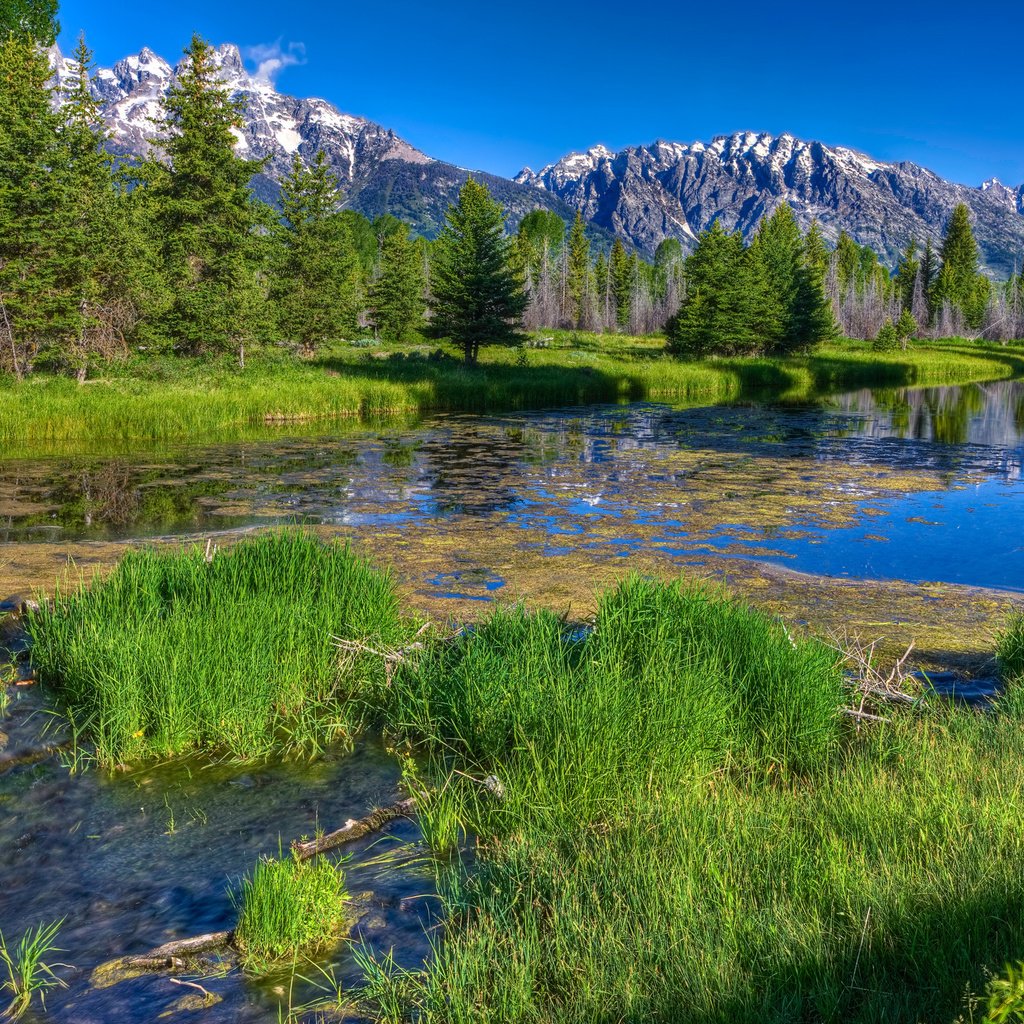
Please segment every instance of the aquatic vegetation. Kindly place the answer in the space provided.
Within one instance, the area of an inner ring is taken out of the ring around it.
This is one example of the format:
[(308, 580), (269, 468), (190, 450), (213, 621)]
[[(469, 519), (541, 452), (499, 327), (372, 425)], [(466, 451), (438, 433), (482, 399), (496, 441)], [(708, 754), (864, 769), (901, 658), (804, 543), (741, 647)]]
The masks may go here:
[(45, 992), (58, 987), (66, 987), (66, 983), (55, 975), (53, 968), (60, 965), (46, 963), (43, 958), (60, 951), (54, 942), (64, 920), (46, 925), (42, 924), (24, 934), (16, 947), (9, 947), (4, 935), (0, 930), (0, 961), (6, 969), (7, 977), (0, 985), (0, 989), (12, 998), (3, 1013), (5, 1019), (18, 1020), (27, 1012), (34, 998), (38, 996), (40, 1004), (45, 1007)]
[(314, 952), (335, 938), (345, 916), (345, 906), (348, 896), (343, 869), (325, 857), (302, 861), (293, 855), (261, 859), (252, 873), (241, 880), (239, 896), (235, 897), (239, 912), (234, 941), (246, 968), (260, 974), (276, 963)]
[(367, 657), (339, 655), (334, 638), (388, 645), (406, 635), (391, 574), (374, 568), (338, 543), (327, 544), (299, 531), (283, 531), (246, 539), (227, 551), (212, 553), (199, 549), (132, 549), (106, 579), (56, 592), (53, 601), (27, 617), (33, 660), (42, 681), (54, 687), (60, 704), (83, 738), (93, 742), (98, 760), (108, 766), (154, 757), (168, 757), (199, 749), (243, 759), (261, 759), (273, 751), (313, 754), (329, 743), (352, 738), (362, 724), (362, 704), (349, 698), (381, 682), (381, 668)]

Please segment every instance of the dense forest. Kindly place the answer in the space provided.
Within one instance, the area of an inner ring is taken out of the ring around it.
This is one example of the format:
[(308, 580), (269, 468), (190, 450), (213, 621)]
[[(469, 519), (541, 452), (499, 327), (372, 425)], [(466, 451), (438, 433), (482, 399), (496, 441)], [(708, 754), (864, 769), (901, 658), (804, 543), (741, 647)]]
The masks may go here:
[(787, 353), (839, 336), (876, 339), (879, 347), (897, 346), (916, 336), (980, 335), (1000, 339), (1024, 335), (1024, 277), (998, 287), (978, 272), (978, 253), (965, 206), (955, 209), (941, 248), (909, 241), (895, 275), (843, 233), (831, 251), (816, 224), (804, 236), (786, 205), (766, 217), (750, 245), (713, 224), (687, 258), (676, 240), (665, 240), (650, 264), (616, 240), (611, 250), (595, 248), (579, 215), (571, 226), (547, 209), (527, 214), (514, 237), (507, 236), (503, 210), (471, 179), (435, 241), (413, 237), (408, 227), (390, 215), (373, 220), (339, 206), (338, 185), (321, 155), (295, 161), (282, 187), (279, 209), (256, 199), (250, 185), (262, 163), (241, 158), (234, 149), (244, 110), (219, 82), (211, 48), (196, 36), (153, 129), (154, 156), (143, 161), (118, 159), (104, 133), (90, 86), (91, 55), (83, 39), (75, 54), (79, 75), (56, 96), (46, 48), (56, 36), (55, 4), (9, 0), (0, 13), (0, 349), (0, 371), (20, 377), (39, 370), (87, 377), (90, 364), (134, 351), (194, 355), (233, 351), (243, 367), (250, 346), (278, 343), (310, 356), (323, 342), (369, 336), (397, 342), (424, 334), (453, 341), (472, 363), (481, 345), (519, 342), (519, 331), (559, 327), (640, 334), (666, 330), (670, 350), (685, 355)]

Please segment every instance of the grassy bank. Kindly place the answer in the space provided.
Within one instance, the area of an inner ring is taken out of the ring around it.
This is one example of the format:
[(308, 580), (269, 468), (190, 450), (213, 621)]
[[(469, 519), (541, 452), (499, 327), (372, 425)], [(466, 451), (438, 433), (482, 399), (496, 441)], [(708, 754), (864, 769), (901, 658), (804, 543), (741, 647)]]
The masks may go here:
[(207, 361), (154, 357), (106, 367), (87, 384), (39, 376), (17, 385), (11, 378), (0, 383), (0, 443), (7, 448), (33, 448), (72, 443), (122, 443), (211, 437), (236, 438), (273, 425), (342, 419), (371, 421), (432, 411), (494, 411), (626, 400), (719, 401), (760, 392), (801, 399), (829, 391), (866, 386), (906, 386), (1004, 378), (1024, 374), (1024, 348), (959, 342), (935, 343), (891, 355), (873, 353), (866, 344), (850, 342), (823, 348), (812, 356), (787, 359), (681, 361), (664, 356), (661, 340), (567, 335), (541, 339), (539, 348), (485, 351), (480, 367), (466, 368), (450, 357), (433, 358), (425, 348), (380, 349), (371, 352), (346, 346), (323, 352), (315, 362), (303, 363), (283, 354), (262, 353), (242, 372), (226, 359)]
[[(858, 724), (842, 712), (857, 699), (834, 651), (715, 591), (633, 578), (601, 598), (592, 630), (572, 631), (556, 616), (507, 608), (455, 636), (425, 637), (383, 677), (380, 657), (354, 663), (321, 654), (324, 635), (364, 638), (378, 652), (407, 638), (386, 586), (342, 550), (290, 534), (246, 542), (207, 563), (200, 553), (131, 556), (111, 579), (30, 619), (35, 655), (76, 721), (103, 744), (112, 720), (129, 756), (147, 757), (208, 744), (216, 750), (245, 740), (265, 754), (293, 741), (281, 718), (281, 681), (331, 701), (331, 715), (349, 728), (373, 721), (407, 743), (407, 771), (433, 791), (420, 805), (424, 835), (440, 850), (476, 838), (471, 869), (442, 858), (438, 868), (449, 924), (427, 969), (411, 974), (368, 961), (367, 1005), (380, 1021), (531, 1022), (950, 1022), (963, 1011), (964, 991), (984, 992), (988, 976), (1024, 954), (1024, 836), (1018, 822), (1024, 791), (1024, 618), (1009, 622), (997, 651), (1008, 689), (994, 712), (952, 707), (922, 695), (916, 706), (877, 706), (879, 721)], [(220, 674), (249, 686), (225, 690), (260, 727), (235, 735), (207, 715), (177, 710), (218, 696), (214, 679), (187, 693), (180, 681), (197, 658), (212, 659)], [(250, 603), (265, 609), (236, 631), (221, 629), (220, 602), (239, 616)], [(147, 667), (146, 715), (139, 712), (137, 662)], [(171, 643), (186, 619), (188, 646)], [(267, 931), (288, 934), (287, 920)]]

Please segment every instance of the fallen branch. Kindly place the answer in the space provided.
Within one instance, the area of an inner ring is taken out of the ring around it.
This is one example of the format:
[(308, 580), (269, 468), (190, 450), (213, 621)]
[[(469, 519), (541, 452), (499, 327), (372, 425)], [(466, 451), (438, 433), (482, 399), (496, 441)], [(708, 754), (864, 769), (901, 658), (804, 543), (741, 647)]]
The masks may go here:
[(229, 949), (233, 940), (234, 931), (221, 931), (166, 943), (144, 954), (124, 957), (115, 962), (117, 970), (156, 970), (177, 969), (185, 967), (188, 961), (201, 954), (224, 952)]
[(307, 860), (322, 853), (346, 844), (378, 831), (391, 821), (414, 813), (417, 805), (415, 797), (410, 797), (388, 806), (376, 809), (359, 820), (350, 819), (340, 829), (306, 842), (293, 841), (291, 847), (299, 860)]

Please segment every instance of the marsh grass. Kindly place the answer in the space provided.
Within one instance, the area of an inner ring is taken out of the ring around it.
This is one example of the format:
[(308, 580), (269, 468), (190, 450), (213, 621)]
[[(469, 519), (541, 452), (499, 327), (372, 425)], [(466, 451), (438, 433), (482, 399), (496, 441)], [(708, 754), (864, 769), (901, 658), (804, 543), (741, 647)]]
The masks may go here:
[(277, 965), (315, 952), (333, 941), (345, 919), (345, 906), (348, 896), (343, 869), (326, 857), (300, 861), (295, 856), (261, 859), (251, 874), (244, 876), (240, 884), (240, 895), (231, 894), (239, 912), (234, 937), (244, 968), (253, 973), (263, 973)]
[(812, 355), (781, 359), (722, 359), (688, 363), (666, 356), (661, 339), (559, 335), (550, 348), (518, 350), (486, 350), (479, 366), (469, 369), (451, 357), (434, 358), (414, 349), (382, 348), (369, 355), (348, 347), (325, 350), (315, 363), (305, 363), (268, 351), (242, 372), (226, 361), (152, 357), (104, 367), (104, 375), (81, 386), (65, 378), (34, 377), (23, 383), (0, 379), (0, 443), (11, 453), (85, 442), (107, 446), (200, 437), (237, 439), (272, 426), (335, 420), (375, 421), (432, 411), (496, 411), (630, 400), (722, 401), (757, 392), (804, 401), (820, 393), (865, 386), (902, 386), (959, 383), (1024, 374), (1024, 349), (961, 341), (928, 344), (907, 352), (881, 356), (860, 343), (848, 342), (821, 348)]
[(1001, 672), (1005, 682), (1024, 681), (1024, 612), (1018, 612), (1012, 616), (1006, 626), (1000, 633), (997, 640), (997, 656)]
[(24, 934), (16, 947), (9, 947), (4, 935), (0, 930), (0, 961), (6, 969), (7, 977), (0, 987), (11, 998), (2, 1015), (4, 1019), (18, 1020), (27, 1012), (33, 1000), (37, 995), (41, 1006), (45, 1007), (45, 992), (58, 987), (66, 987), (66, 983), (55, 975), (53, 968), (61, 965), (45, 963), (44, 957), (60, 951), (54, 943), (63, 920), (46, 925), (42, 924)]
[(349, 740), (362, 725), (365, 692), (383, 683), (383, 671), (373, 659), (352, 654), (340, 660), (334, 637), (390, 648), (406, 634), (391, 576), (370, 566), (339, 543), (325, 543), (298, 530), (260, 534), (208, 559), (203, 549), (131, 550), (110, 575), (83, 588), (66, 588), (27, 619), (33, 662), (81, 736), (94, 744), (98, 761), (107, 766), (200, 750), (244, 760), (265, 758), (273, 752), (310, 755), (332, 742)]
[(1024, 732), (1016, 703), (988, 715), (927, 700), (871, 730), (844, 727), (839, 711), (848, 697), (831, 651), (712, 591), (632, 579), (602, 599), (592, 634), (566, 643), (565, 625), (554, 616), (504, 610), (399, 674), (391, 715), (416, 741), (434, 776), (497, 774), (505, 799), (483, 800), (471, 785), (439, 808), (438, 832), (450, 837), (456, 813), (478, 844), (472, 871), (444, 868), (438, 873), (450, 924), (424, 977), (395, 980), (385, 964), (370, 970), (369, 996), (381, 1020), (594, 1022), (952, 1021), (962, 1008), (965, 990), (982, 991), (987, 977), (1024, 949), (1024, 836), (1016, 823), (1024, 789)]

